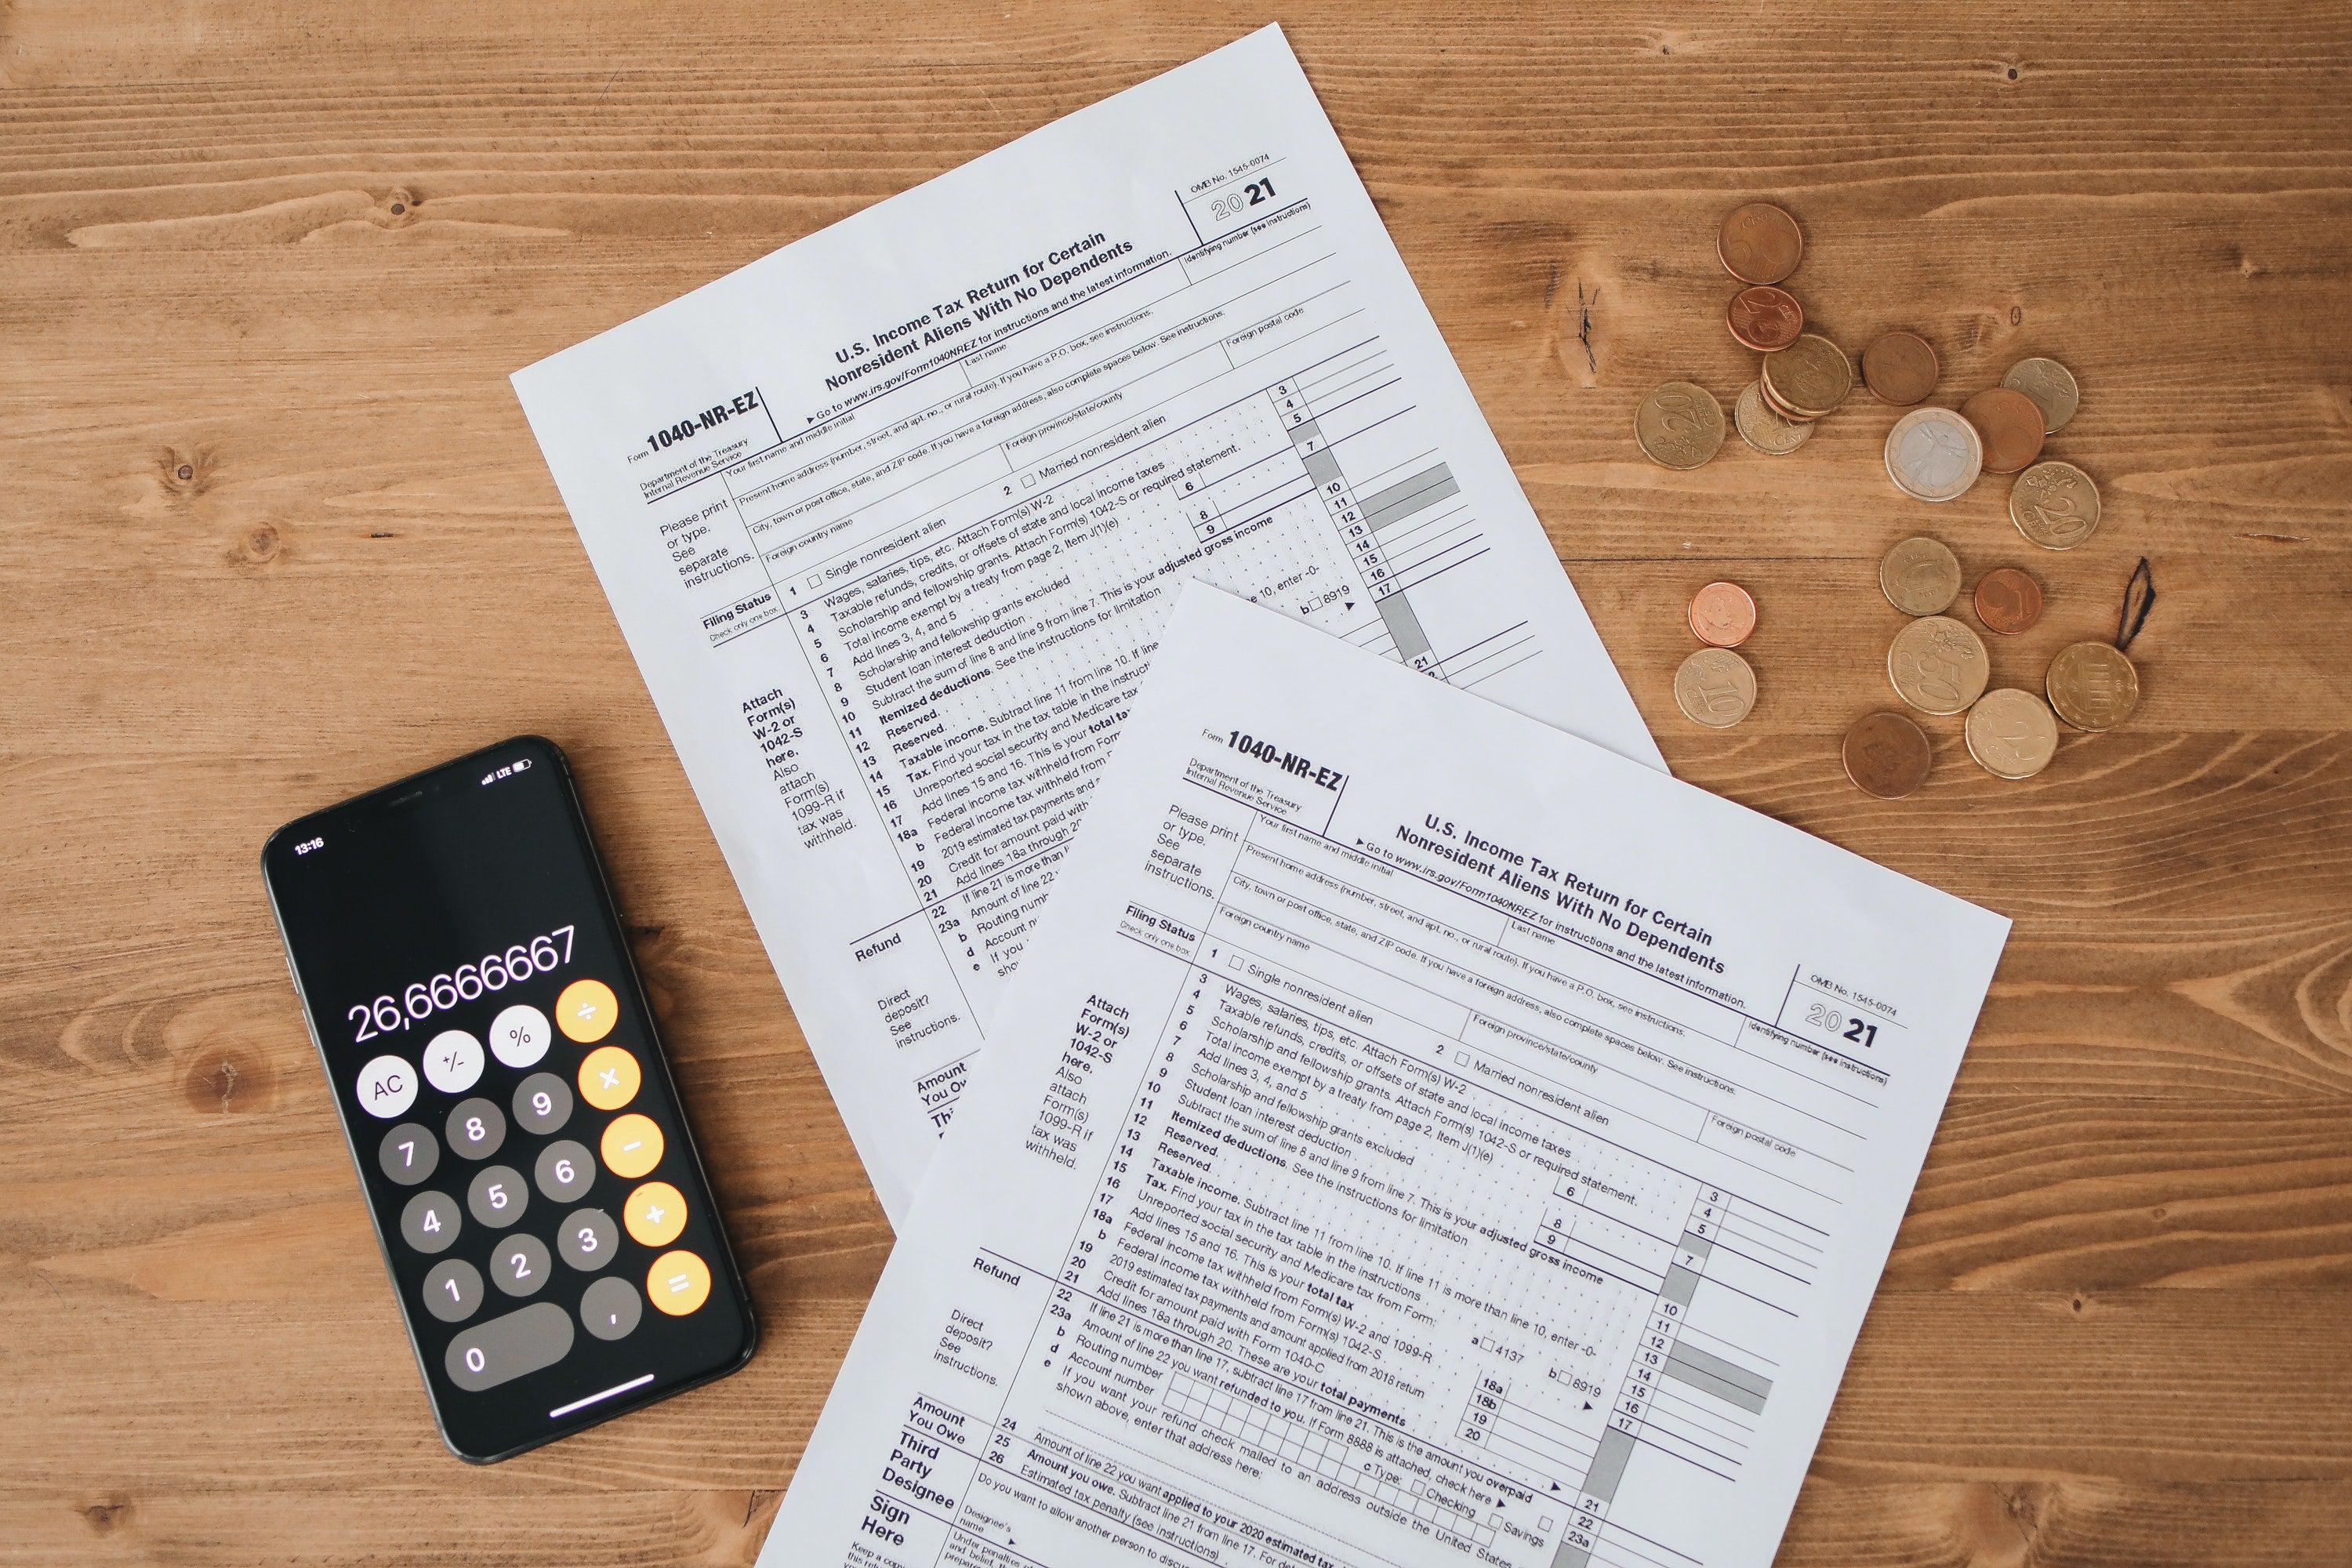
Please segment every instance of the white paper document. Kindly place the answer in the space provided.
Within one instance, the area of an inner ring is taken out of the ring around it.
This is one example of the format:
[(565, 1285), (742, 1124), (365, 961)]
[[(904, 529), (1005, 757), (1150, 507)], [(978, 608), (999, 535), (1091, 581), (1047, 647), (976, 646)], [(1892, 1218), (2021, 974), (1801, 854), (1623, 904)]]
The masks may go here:
[(1000, 1017), (987, 1062), (899, 1240), (761, 1555), (761, 1564), (1082, 1568), (1120, 1563), (1761, 1568), (1771, 1560), (2005, 939), (2009, 921), (1741, 807), (1199, 584), (1189, 588)]
[(1194, 575), (1657, 767), (1663, 763), (1287, 45), (1270, 28), (1053, 124), (516, 375), (514, 384), (573, 520), (886, 1209), (902, 1215), (1127, 713), (1179, 584)]

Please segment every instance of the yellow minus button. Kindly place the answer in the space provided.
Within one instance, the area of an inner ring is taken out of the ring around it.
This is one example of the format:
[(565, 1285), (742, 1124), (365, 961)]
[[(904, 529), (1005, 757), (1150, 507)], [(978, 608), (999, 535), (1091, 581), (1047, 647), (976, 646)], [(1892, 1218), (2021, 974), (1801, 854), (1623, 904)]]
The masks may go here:
[(646, 1277), (646, 1297), (656, 1309), (668, 1315), (682, 1316), (698, 1310), (708, 1299), (711, 1279), (707, 1265), (693, 1252), (681, 1249), (665, 1253), (655, 1260)]
[(606, 1129), (601, 1140), (602, 1159), (606, 1167), (624, 1178), (634, 1179), (648, 1173), (659, 1163), (664, 1151), (664, 1137), (658, 1125), (645, 1115), (633, 1113), (616, 1118)]

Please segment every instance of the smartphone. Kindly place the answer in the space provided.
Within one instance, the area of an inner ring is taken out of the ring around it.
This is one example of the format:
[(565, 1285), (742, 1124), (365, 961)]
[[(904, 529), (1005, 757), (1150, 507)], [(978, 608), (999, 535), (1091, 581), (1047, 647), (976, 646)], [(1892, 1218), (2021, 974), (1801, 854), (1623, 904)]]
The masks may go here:
[(757, 1324), (706, 1180), (561, 749), (546, 739), (523, 735), (289, 823), (267, 841), (261, 866), (278, 927), (442, 1438), (458, 1458), (480, 1464), (505, 1458), (727, 1374), (752, 1355)]

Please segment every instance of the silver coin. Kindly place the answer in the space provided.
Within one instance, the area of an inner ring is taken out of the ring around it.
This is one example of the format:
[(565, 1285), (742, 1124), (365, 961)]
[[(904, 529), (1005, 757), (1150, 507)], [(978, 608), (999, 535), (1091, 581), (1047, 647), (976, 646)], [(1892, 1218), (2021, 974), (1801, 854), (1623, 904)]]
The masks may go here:
[(1931, 406), (1916, 409), (1898, 419), (1889, 432), (1885, 445), (1885, 466), (1896, 486), (1914, 498), (1931, 502), (1949, 501), (1967, 492), (1982, 471), (1983, 449), (1981, 438), (1972, 425), (1954, 410)]

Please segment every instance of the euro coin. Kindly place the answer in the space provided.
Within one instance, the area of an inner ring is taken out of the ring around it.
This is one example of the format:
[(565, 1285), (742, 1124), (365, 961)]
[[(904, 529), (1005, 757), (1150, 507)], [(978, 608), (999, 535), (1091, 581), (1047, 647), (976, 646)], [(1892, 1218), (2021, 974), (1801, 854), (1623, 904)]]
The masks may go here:
[(1881, 589), (1890, 603), (1903, 613), (1915, 616), (1937, 616), (1950, 605), (1958, 594), (1962, 579), (1961, 566), (1950, 550), (1936, 539), (1922, 536), (1902, 540), (1883, 556), (1880, 571)]
[(1987, 472), (2011, 473), (2023, 468), (2039, 456), (2044, 438), (2042, 410), (2030, 396), (2012, 388), (1998, 387), (1977, 393), (1963, 404), (1960, 412), (1977, 429), (1982, 441), (1982, 466)]
[(2038, 582), (2021, 569), (2004, 566), (1988, 573), (1978, 584), (1972, 598), (1979, 621), (1990, 631), (2005, 637), (2021, 634), (2039, 623), (2043, 608), (2043, 593)]
[(1718, 401), (1706, 389), (1686, 382), (1671, 382), (1655, 389), (1638, 405), (1635, 419), (1636, 441), (1648, 458), (1666, 468), (1684, 471), (1704, 465), (1718, 452), (1725, 437), (1725, 421)]
[(1729, 273), (1748, 284), (1777, 284), (1794, 272), (1802, 253), (1802, 236), (1792, 217), (1785, 210), (1767, 203), (1753, 203), (1738, 207), (1725, 219), (1718, 235), (1718, 255)]
[(1786, 422), (1810, 427), (1816, 420), (1811, 416), (1800, 415), (1787, 406), (1776, 397), (1769, 384), (1759, 377), (1757, 386), (1760, 402), (1765, 408)]
[(2084, 641), (2065, 647), (2051, 661), (2044, 686), (2051, 707), (2074, 729), (2095, 732), (2114, 729), (2130, 717), (2139, 697), (2139, 686), (2136, 668), (2125, 654), (2104, 641)]
[(2079, 407), (2081, 393), (2074, 377), (2064, 365), (2050, 358), (2035, 357), (2021, 361), (2003, 376), (2000, 385), (2024, 393), (2040, 407), (2043, 416), (2045, 434), (2055, 434), (2072, 419)]
[(1744, 642), (1756, 627), (1758, 616), (1754, 599), (1742, 587), (1725, 580), (1706, 584), (1691, 600), (1685, 615), (1692, 631), (1703, 643), (1720, 647), (1734, 647)]
[(1890, 430), (1885, 445), (1885, 465), (1896, 487), (1916, 499), (1932, 502), (1947, 502), (1965, 493), (1978, 479), (1982, 468), (1983, 445), (1975, 428), (1959, 413), (1931, 405), (1917, 409), (1897, 420)]
[(2057, 722), (2046, 702), (2032, 693), (2012, 688), (1987, 691), (1969, 710), (1962, 733), (1970, 756), (1987, 771), (2005, 779), (2022, 780), (2042, 772), (2054, 755), (2058, 740)]
[(1772, 455), (1788, 455), (1804, 443), (1812, 433), (1812, 424), (1788, 419), (1766, 403), (1760, 381), (1747, 387), (1736, 402), (1734, 422), (1743, 440), (1756, 449)]
[(1941, 615), (1913, 620), (1896, 635), (1887, 655), (1888, 675), (1898, 695), (1912, 707), (1932, 714), (1948, 715), (1964, 711), (1982, 694), (1990, 679), (1990, 658), (1979, 637), (1963, 623)]
[(1870, 345), (1862, 355), (1862, 374), (1864, 384), (1874, 396), (1894, 405), (1916, 405), (1933, 391), (1939, 377), (1939, 363), (1932, 346), (1923, 338), (1912, 332), (1898, 331), (1884, 335)]
[(1765, 384), (1778, 404), (1798, 416), (1817, 420), (1836, 409), (1852, 390), (1854, 371), (1843, 352), (1832, 340), (1816, 333), (1802, 333), (1787, 348), (1766, 356), (1761, 374)]
[(1842, 761), (1851, 781), (1865, 793), (1883, 799), (1899, 799), (1914, 792), (1926, 781), (1932, 768), (1933, 749), (1926, 733), (1910, 719), (1889, 710), (1865, 715), (1849, 729), (1842, 745)]
[(1727, 728), (1740, 722), (1753, 708), (1757, 689), (1754, 673), (1745, 659), (1728, 648), (1709, 647), (1694, 652), (1683, 662), (1675, 678), (1675, 695), (1679, 707), (1691, 721), (1711, 728)]
[(2090, 540), (2100, 521), (2101, 506), (2097, 487), (2082, 469), (2063, 461), (2051, 460), (2035, 464), (2018, 476), (2011, 492), (2008, 508), (2013, 522), (2024, 538), (2047, 550), (2070, 550)]
[(1767, 284), (1747, 288), (1732, 298), (1727, 311), (1727, 325), (1735, 339), (1748, 348), (1769, 353), (1782, 349), (1793, 342), (1802, 330), (1805, 316), (1801, 303), (1786, 290)]

